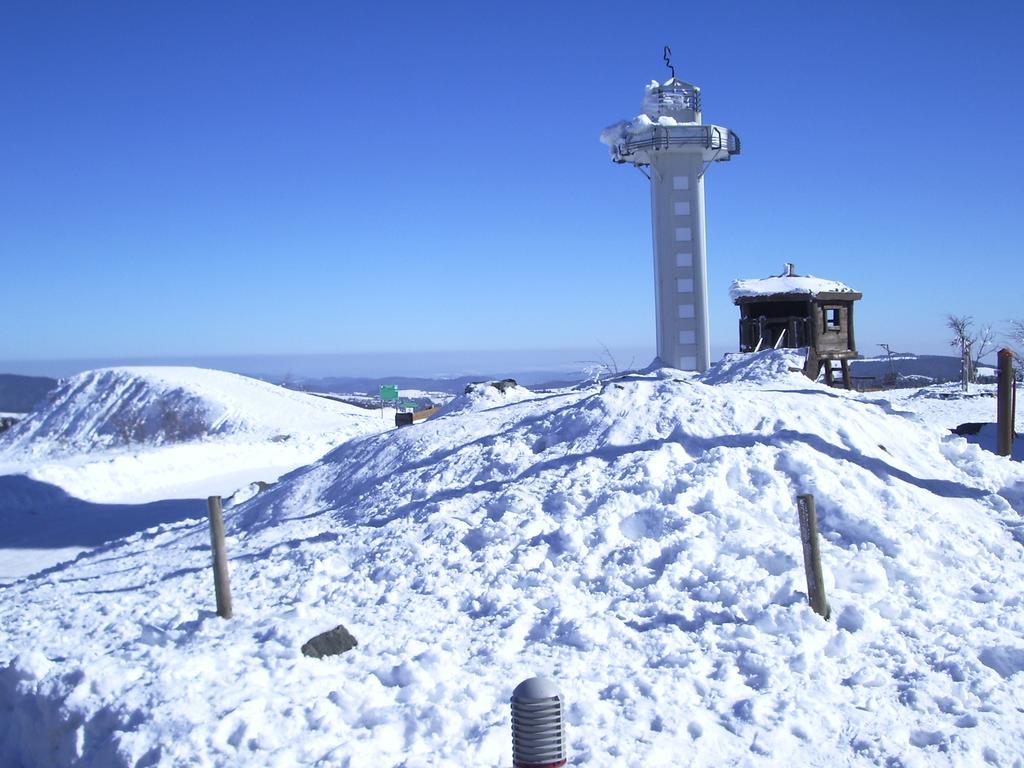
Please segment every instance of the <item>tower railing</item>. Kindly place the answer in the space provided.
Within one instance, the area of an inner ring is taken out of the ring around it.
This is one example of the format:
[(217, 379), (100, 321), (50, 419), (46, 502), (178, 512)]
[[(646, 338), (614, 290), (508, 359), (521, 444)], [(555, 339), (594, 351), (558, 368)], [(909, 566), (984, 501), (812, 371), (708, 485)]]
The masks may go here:
[(628, 155), (638, 151), (664, 149), (676, 146), (698, 146), (711, 151), (726, 152), (725, 159), (732, 155), (740, 153), (740, 142), (738, 136), (731, 131), (712, 125), (693, 125), (671, 126), (655, 125), (647, 132), (623, 141), (614, 148), (615, 159), (622, 163)]

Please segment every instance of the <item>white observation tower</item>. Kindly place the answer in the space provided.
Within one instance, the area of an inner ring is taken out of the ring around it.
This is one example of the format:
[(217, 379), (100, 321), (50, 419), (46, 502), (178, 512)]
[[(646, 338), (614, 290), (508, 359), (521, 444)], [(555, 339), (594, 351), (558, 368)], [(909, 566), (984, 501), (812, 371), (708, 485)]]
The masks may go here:
[[(649, 165), (651, 197), (657, 328), (657, 355), (662, 364), (689, 371), (705, 371), (710, 365), (707, 295), (707, 272), (703, 175), (712, 162), (725, 161), (740, 153), (740, 137), (725, 127), (702, 124), (700, 88), (676, 78), (670, 63), (673, 76), (663, 84), (653, 81), (645, 88), (641, 114), (631, 121), (618, 123), (602, 131), (601, 141), (609, 146), (614, 163), (631, 163), (642, 170)], [(666, 47), (666, 64), (670, 52)]]

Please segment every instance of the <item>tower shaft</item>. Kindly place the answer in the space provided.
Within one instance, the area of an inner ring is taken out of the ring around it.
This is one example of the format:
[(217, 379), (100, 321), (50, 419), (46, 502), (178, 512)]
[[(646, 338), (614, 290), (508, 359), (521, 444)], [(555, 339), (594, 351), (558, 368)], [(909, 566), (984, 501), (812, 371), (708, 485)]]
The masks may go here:
[(705, 169), (717, 161), (725, 161), (740, 153), (739, 136), (725, 127), (702, 124), (700, 88), (673, 77), (664, 83), (652, 82), (646, 87), (641, 114), (632, 120), (620, 122), (603, 130), (601, 140), (610, 147), (613, 162), (650, 168), (651, 199), (656, 311), (656, 353), (662, 364), (688, 371), (705, 371), (710, 365), (706, 240), (703, 179)]
[(699, 152), (652, 153), (650, 176), (656, 310), (656, 345), (658, 358), (666, 365), (684, 370), (706, 371), (710, 364), (703, 178), (703, 155)]

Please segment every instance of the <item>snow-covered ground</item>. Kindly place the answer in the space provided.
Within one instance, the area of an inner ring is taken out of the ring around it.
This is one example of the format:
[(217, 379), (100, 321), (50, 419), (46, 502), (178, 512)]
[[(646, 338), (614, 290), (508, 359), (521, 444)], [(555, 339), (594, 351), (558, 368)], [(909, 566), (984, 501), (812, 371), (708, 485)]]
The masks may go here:
[(922, 422), (952, 429), (962, 424), (995, 422), (997, 410), (997, 386), (993, 384), (971, 384), (965, 393), (959, 383), (945, 383), (916, 388), (906, 388), (864, 394), (862, 398), (869, 402), (877, 400), (891, 403), (893, 407), (914, 413)]
[(227, 496), (255, 481), (272, 482), (288, 472), (308, 464), (352, 436), (380, 432), (394, 424), (393, 413), (369, 412), (355, 406), (284, 389), (258, 380), (219, 371), (194, 368), (156, 367), (104, 369), (80, 374), (61, 384), (43, 405), (0, 436), (0, 583), (67, 559), (92, 546), (160, 522), (203, 517), (207, 495)]
[[(0, 764), (27, 766), (501, 766), (510, 764), (508, 697), (518, 681), (537, 673), (557, 679), (566, 701), (571, 765), (1018, 766), (1024, 764), (1024, 466), (995, 456), (947, 432), (962, 417), (931, 403), (916, 415), (882, 395), (830, 390), (792, 373), (789, 353), (770, 351), (731, 359), (703, 377), (667, 369), (546, 395), (485, 389), (454, 399), (439, 416), (409, 428), (349, 440), (315, 463), (226, 513), (235, 618), (214, 616), (208, 529), (203, 520), (168, 523), (98, 547), (64, 566), (0, 590)], [(831, 622), (808, 609), (794, 498), (802, 492), (816, 495)], [(342, 656), (314, 660), (298, 650), (307, 639), (342, 622), (360, 643)]]
[[(955, 382), (957, 389), (961, 380), (961, 358), (952, 356), (936, 355), (918, 355), (903, 353), (895, 353), (891, 358), (885, 355), (860, 358), (850, 361), (851, 372), (855, 385), (866, 387), (882, 387), (891, 377), (895, 376), (897, 388), (910, 389), (943, 382)], [(995, 381), (996, 370), (990, 366), (978, 363), (975, 372), (981, 381)], [(971, 392), (976, 385), (971, 385)]]

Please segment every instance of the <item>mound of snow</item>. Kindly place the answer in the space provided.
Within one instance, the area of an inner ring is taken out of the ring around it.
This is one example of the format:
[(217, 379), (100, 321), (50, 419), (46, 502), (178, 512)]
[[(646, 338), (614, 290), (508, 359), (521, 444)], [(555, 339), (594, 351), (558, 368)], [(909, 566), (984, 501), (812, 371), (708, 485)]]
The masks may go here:
[[(1024, 743), (1024, 629), (1023, 468), (876, 403), (800, 380), (756, 376), (718, 384), (662, 373), (627, 377), (596, 389), (531, 396), (497, 407), (466, 409), (404, 429), (343, 444), (318, 462), (226, 513), (235, 617), (227, 622), (214, 617), (206, 523), (176, 523), (115, 542), (45, 576), (6, 587), (0, 606), (0, 763), (94, 766), (173, 765), (502, 765), (510, 760), (508, 697), (518, 681), (538, 673), (556, 679), (566, 700), (572, 765), (646, 764), (743, 765), (1013, 765)], [(834, 619), (826, 623), (808, 609), (794, 497), (803, 492), (817, 497), (826, 585)], [(302, 643), (342, 623), (359, 645), (341, 656), (316, 661), (301, 655)]]
[(762, 384), (774, 381), (800, 381), (806, 385), (810, 382), (801, 375), (806, 362), (807, 350), (803, 349), (770, 349), (752, 353), (730, 353), (704, 373), (698, 376), (698, 380), (706, 384), (715, 385), (744, 382), (755, 384)]
[(29, 449), (36, 455), (82, 452), (139, 445), (167, 445), (218, 436), (244, 434), (284, 438), (295, 433), (323, 432), (350, 427), (354, 418), (367, 418), (365, 409), (289, 390), (262, 381), (222, 371), (182, 367), (132, 367), (104, 369), (86, 372), (67, 380), (51, 393), (46, 403), (0, 436), (0, 450)]
[(521, 401), (536, 396), (530, 390), (519, 385), (512, 378), (498, 381), (475, 382), (467, 385), (463, 394), (455, 397), (445, 404), (434, 418), (445, 415), (457, 414), (467, 411), (480, 411)]

